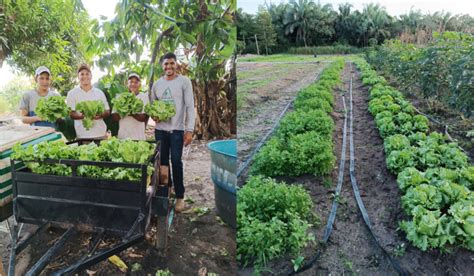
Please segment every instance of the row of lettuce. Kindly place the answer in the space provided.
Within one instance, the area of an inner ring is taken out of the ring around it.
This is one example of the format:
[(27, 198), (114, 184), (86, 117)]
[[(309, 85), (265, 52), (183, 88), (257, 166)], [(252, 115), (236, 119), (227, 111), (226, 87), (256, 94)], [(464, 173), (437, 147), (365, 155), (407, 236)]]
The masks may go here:
[(429, 132), (428, 119), (421, 115), (415, 115), (415, 110), (411, 103), (405, 100), (401, 93), (387, 84), (386, 80), (377, 74), (365, 60), (359, 58), (355, 62), (361, 74), (363, 84), (370, 86), (369, 105), (369, 111), (375, 118), (376, 125), (383, 139), (387, 166), (390, 171), (397, 175), (397, 183), (403, 194), (402, 199), (402, 207), (410, 219), (400, 222), (400, 227), (406, 234), (409, 241), (415, 246), (423, 250), (435, 248), (446, 250), (454, 246), (462, 246), (474, 251), (474, 195), (471, 191), (474, 187), (474, 166), (470, 166), (468, 158), (460, 149), (456, 143), (448, 141), (444, 135), (437, 132)]
[(299, 92), (294, 104), (294, 111), (287, 113), (280, 123), (275, 134), (256, 155), (250, 172), (251, 176), (243, 187), (238, 191), (237, 216), (237, 259), (244, 266), (253, 263), (257, 270), (265, 265), (267, 261), (288, 253), (296, 255), (310, 242), (314, 242), (314, 236), (307, 232), (317, 218), (312, 212), (313, 204), (310, 196), (301, 185), (288, 185), (283, 182), (278, 182), (270, 177), (283, 176), (297, 176), (305, 174), (310, 174), (318, 176), (325, 175), (332, 171), (336, 159), (333, 152), (332, 134), (334, 127), (334, 122), (329, 113), (333, 111), (334, 101), (332, 91), (340, 82), (340, 73), (344, 66), (344, 59), (339, 59), (326, 67), (320, 75), (319, 80)]

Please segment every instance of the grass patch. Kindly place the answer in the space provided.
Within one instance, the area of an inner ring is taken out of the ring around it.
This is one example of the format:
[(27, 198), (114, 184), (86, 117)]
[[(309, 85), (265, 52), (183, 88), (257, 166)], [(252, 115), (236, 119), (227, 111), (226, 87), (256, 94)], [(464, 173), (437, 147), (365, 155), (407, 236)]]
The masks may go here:
[[(339, 55), (318, 55), (316, 58), (312, 55), (307, 55), (285, 54), (274, 54), (276, 55), (260, 56), (255, 55), (247, 57), (243, 56), (238, 58), (238, 62), (308, 62), (329, 61), (333, 61), (339, 57), (342, 57)], [(344, 55), (345, 61), (351, 61), (359, 55), (351, 54), (353, 55)]]

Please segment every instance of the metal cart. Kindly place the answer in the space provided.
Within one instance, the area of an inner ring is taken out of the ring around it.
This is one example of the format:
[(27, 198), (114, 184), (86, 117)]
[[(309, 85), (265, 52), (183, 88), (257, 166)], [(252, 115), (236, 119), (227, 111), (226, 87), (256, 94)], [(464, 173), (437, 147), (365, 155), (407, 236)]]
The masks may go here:
[[(13, 212), (16, 223), (12, 226), (12, 242), (8, 275), (14, 275), (15, 269), (15, 258), (30, 242), (35, 236), (49, 226), (53, 226), (67, 229), (64, 233), (29, 270), (25, 275), (38, 275), (61, 249), (69, 238), (76, 232), (92, 232), (94, 237), (85, 255), (78, 260), (74, 264), (54, 272), (54, 275), (68, 275), (87, 268), (144, 240), (146, 232), (151, 225), (151, 217), (155, 215), (156, 227), (155, 246), (162, 254), (166, 254), (168, 231), (172, 222), (174, 211), (174, 201), (170, 196), (169, 180), (162, 175), (167, 175), (168, 167), (159, 166), (159, 152), (155, 153), (149, 160), (156, 169), (152, 175), (147, 175), (147, 165), (110, 162), (102, 162), (71, 160), (44, 160), (35, 162), (51, 164), (61, 164), (71, 167), (72, 175), (66, 176), (35, 174), (24, 168), (19, 168), (15, 165), (22, 160), (11, 160), (11, 166), (13, 186)], [(141, 179), (137, 181), (112, 180), (78, 176), (77, 171), (79, 166), (89, 165), (101, 167), (137, 169), (141, 170)], [(97, 250), (100, 241), (105, 233), (111, 233), (120, 237), (121, 241), (106, 249)], [(39, 226), (36, 231), (24, 240), (19, 241), (20, 223), (35, 224)], [(151, 183), (147, 189), (147, 181)]]

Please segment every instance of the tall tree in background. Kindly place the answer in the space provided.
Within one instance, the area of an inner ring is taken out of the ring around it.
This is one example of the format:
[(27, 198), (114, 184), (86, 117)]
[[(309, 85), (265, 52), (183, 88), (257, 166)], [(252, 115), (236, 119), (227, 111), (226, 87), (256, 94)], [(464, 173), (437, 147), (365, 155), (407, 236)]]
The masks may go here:
[(87, 55), (85, 43), (89, 34), (88, 30), (90, 22), (80, 0), (48, 0), (40, 1), (18, 0), (4, 0), (0, 6), (0, 67), (5, 61), (14, 68), (31, 76), (37, 66), (44, 65), (49, 67), (53, 75), (53, 86), (63, 93), (69, 90), (75, 84), (76, 72), (76, 66), (81, 62), (90, 61), (93, 56)]
[(285, 26), (283, 23), (286, 11), (288, 4), (284, 3), (281, 3), (277, 5), (272, 3), (268, 4), (266, 4), (266, 8), (269, 13), (271, 16), (272, 20), (272, 24), (277, 34), (277, 43), (281, 48), (279, 49), (284, 49), (290, 46), (290, 42), (288, 38), (285, 34)]
[(296, 42), (301, 42), (302, 40), (304, 46), (307, 47), (307, 38), (310, 26), (310, 22), (312, 14), (312, 10), (316, 4), (309, 0), (291, 0), (286, 8), (285, 13), (283, 19), (283, 23), (285, 27), (285, 35), (296, 35)]
[(359, 31), (361, 35), (362, 46), (369, 46), (376, 45), (383, 42), (386, 39), (390, 37), (390, 28), (392, 21), (392, 17), (388, 15), (385, 9), (378, 4), (369, 3), (365, 6), (361, 14), (362, 18), (362, 23), (359, 27)]
[(257, 28), (257, 24), (254, 16), (247, 13), (243, 12), (240, 7), (237, 11), (236, 16), (237, 38), (243, 42), (242, 49), (243, 52), (256, 52), (256, 48), (254, 40), (254, 36), (256, 33)]
[(335, 36), (334, 22), (338, 14), (333, 10), (331, 5), (327, 4), (323, 6), (318, 4), (312, 6), (309, 11), (309, 20), (308, 33), (307, 37), (309, 42), (313, 45), (324, 45), (333, 41), (333, 37)]
[(268, 49), (273, 46), (276, 45), (276, 33), (273, 27), (272, 22), (271, 16), (267, 10), (263, 8), (260, 8), (256, 18), (257, 26), (257, 32), (258, 37), (261, 41), (262, 46), (266, 49), (265, 50), (266, 55), (268, 55), (269, 54)]
[[(225, 91), (226, 83), (230, 78), (230, 74), (226, 73), (225, 66), (233, 52), (236, 39), (236, 29), (234, 23), (235, 9), (236, 5), (235, 0), (219, 1), (202, 0), (196, 1), (158, 1), (133, 1), (121, 0), (116, 7), (116, 14), (113, 19), (102, 24), (96, 23), (92, 31), (95, 35), (90, 44), (93, 51), (100, 55), (98, 65), (114, 76), (116, 68), (137, 71), (146, 78), (149, 88), (161, 73), (161, 66), (158, 59), (165, 53), (179, 49), (186, 58), (186, 63), (181, 66), (181, 73), (187, 74), (193, 82), (195, 101), (197, 108), (196, 134), (201, 138), (228, 136), (235, 116), (233, 105), (235, 95), (230, 91)], [(151, 50), (149, 54), (145, 54), (147, 49)], [(104, 35), (99, 35), (101, 30)]]

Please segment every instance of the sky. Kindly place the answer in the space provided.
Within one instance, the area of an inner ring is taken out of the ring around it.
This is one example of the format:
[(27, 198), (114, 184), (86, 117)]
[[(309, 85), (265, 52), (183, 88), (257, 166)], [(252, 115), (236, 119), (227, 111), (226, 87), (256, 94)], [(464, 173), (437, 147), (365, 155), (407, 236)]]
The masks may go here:
[[(112, 17), (113, 19), (115, 7), (119, 0), (104, 0), (100, 1), (94, 0), (82, 0), (84, 7), (88, 12), (91, 18), (100, 19), (101, 15), (108, 17), (109, 21)], [(14, 71), (5, 61), (0, 69), (0, 89), (4, 86), (17, 75), (27, 78), (32, 76), (26, 76)], [(92, 73), (93, 77), (92, 82), (95, 82), (106, 73), (101, 71), (97, 68), (92, 67)], [(31, 75), (35, 74), (32, 71)]]
[[(424, 13), (433, 13), (437, 11), (443, 11), (450, 12), (453, 14), (468, 14), (474, 17), (474, 1), (464, 0), (436, 0), (432, 1), (424, 0), (413, 0), (409, 1), (403, 0), (394, 1), (390, 0), (335, 0), (331, 1), (327, 0), (313, 0), (313, 1), (322, 5), (328, 4), (332, 4), (333, 9), (337, 9), (339, 3), (351, 3), (354, 9), (361, 10), (363, 9), (364, 4), (371, 3), (378, 3), (386, 8), (387, 12), (391, 15), (401, 15), (409, 12), (412, 6), (414, 10), (420, 10)], [(237, 0), (237, 7), (242, 8), (245, 13), (256, 14), (259, 5), (265, 5), (265, 0)], [(269, 3), (279, 4), (281, 2), (290, 2), (287, 0), (266, 0)]]

